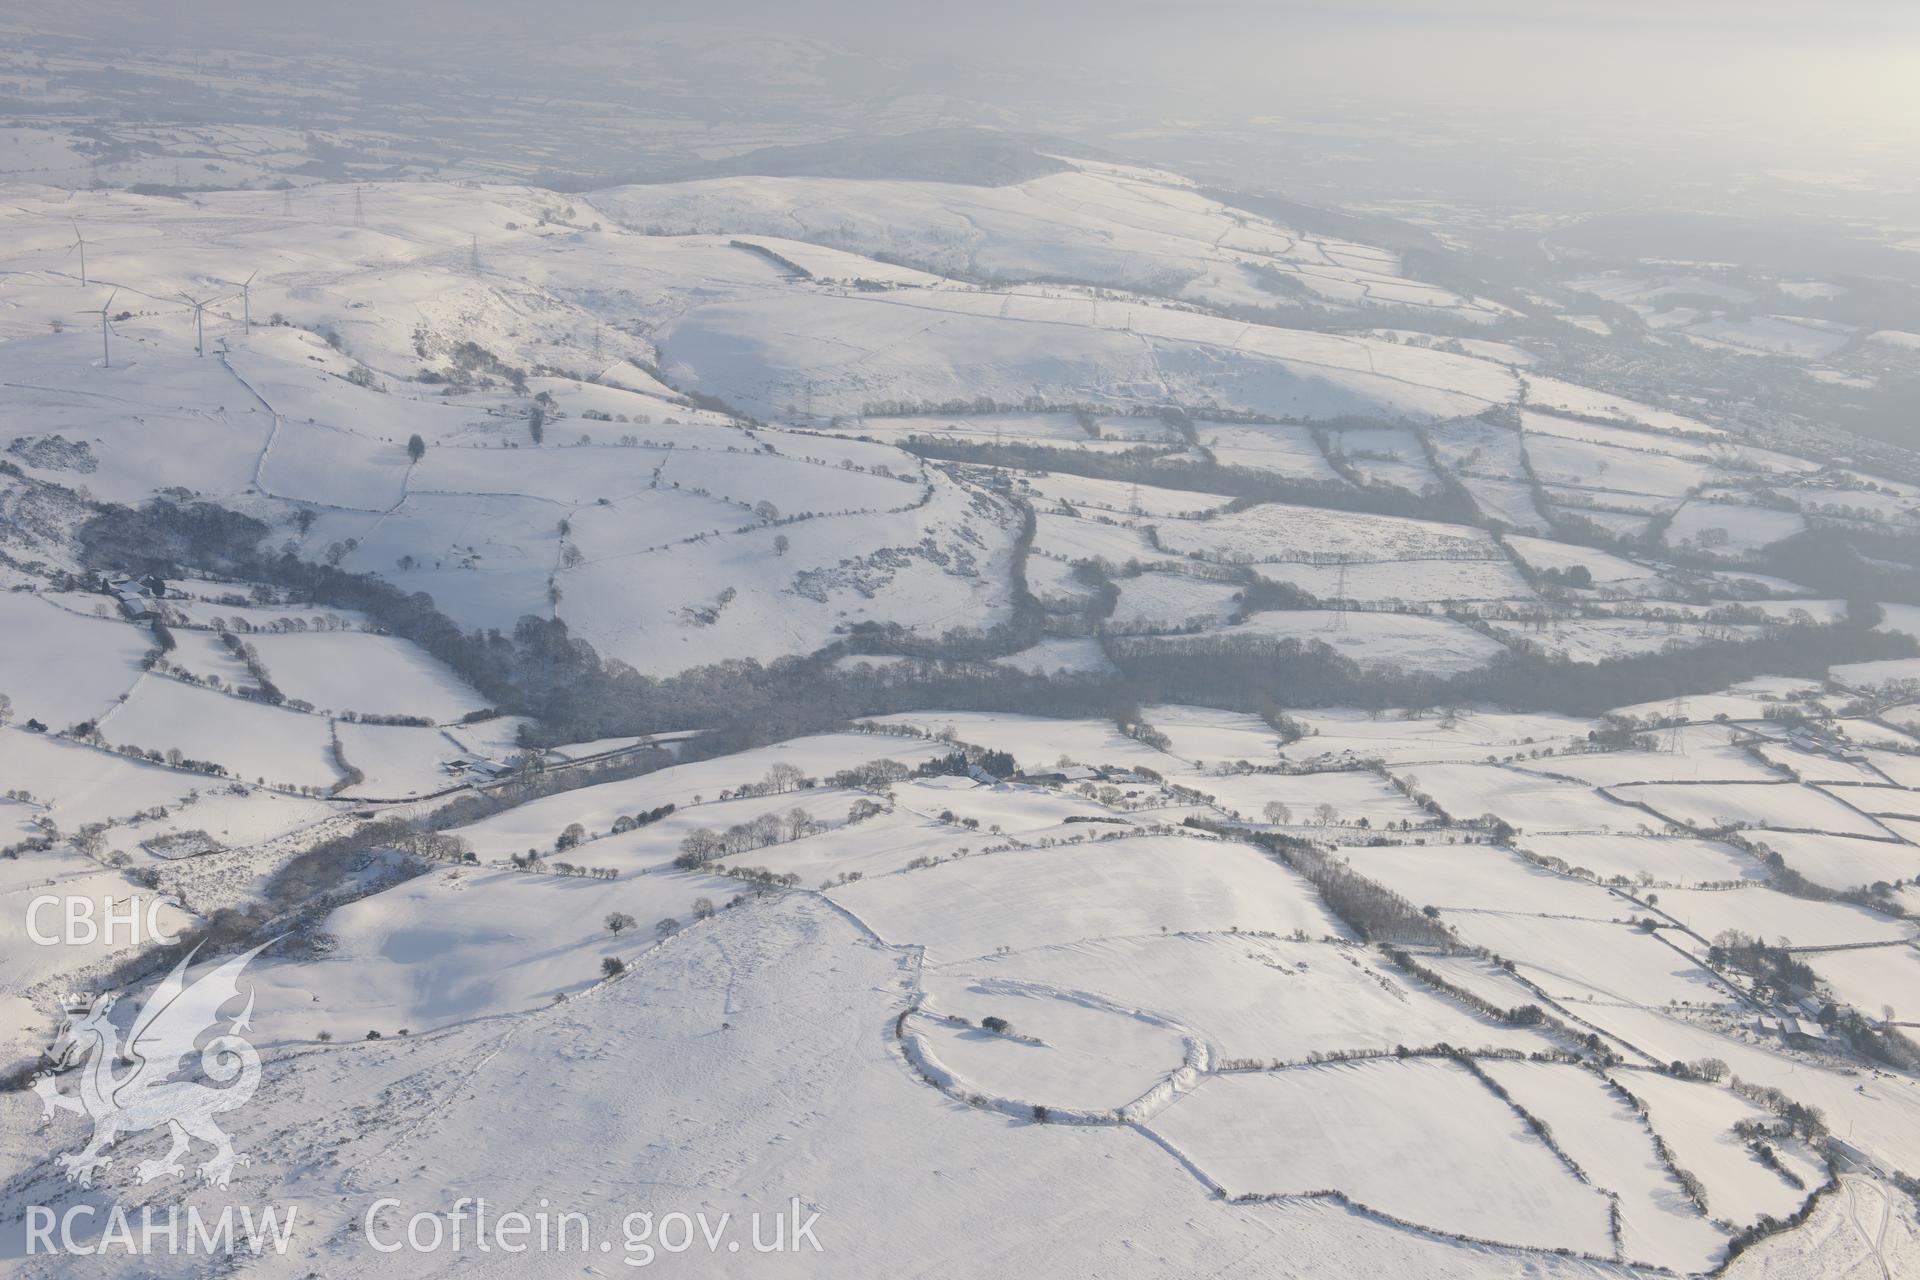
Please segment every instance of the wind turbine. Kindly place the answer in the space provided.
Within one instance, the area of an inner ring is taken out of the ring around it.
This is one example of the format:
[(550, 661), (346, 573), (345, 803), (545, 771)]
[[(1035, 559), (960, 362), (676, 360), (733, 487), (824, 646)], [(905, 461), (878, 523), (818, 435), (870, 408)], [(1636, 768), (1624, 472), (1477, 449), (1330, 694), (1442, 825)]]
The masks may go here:
[(77, 221), (72, 223), (76, 238), (75, 242), (69, 246), (68, 252), (71, 253), (77, 248), (79, 252), (79, 261), (82, 287), (87, 287), (89, 283), (87, 275), (85, 249), (87, 244), (77, 225)]
[[(110, 295), (103, 307), (96, 309), (100, 319), (103, 347), (103, 368), (111, 368), (109, 342), (109, 315), (112, 302), (117, 295), (117, 288)], [(81, 311), (81, 314), (96, 314), (95, 310), (90, 309)]]
[(181, 297), (193, 309), (196, 328), (196, 355), (204, 357), (203, 330), (203, 315), (206, 307), (223, 299), (215, 298), (197, 300), (183, 293)]

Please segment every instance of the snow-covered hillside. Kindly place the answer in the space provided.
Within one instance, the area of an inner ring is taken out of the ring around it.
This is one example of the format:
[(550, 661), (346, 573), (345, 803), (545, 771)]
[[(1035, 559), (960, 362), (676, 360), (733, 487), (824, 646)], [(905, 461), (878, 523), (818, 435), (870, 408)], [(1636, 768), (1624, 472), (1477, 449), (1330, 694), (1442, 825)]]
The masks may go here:
[[(915, 179), (726, 175), (567, 194), (516, 184), (421, 180), (156, 195), (35, 185), (84, 154), (6, 129), (0, 153), (0, 902), (25, 928), (0, 935), (0, 1275), (69, 1276), (72, 1263), (27, 1249), (30, 1206), (276, 1203), (299, 1211), (292, 1247), (234, 1264), (251, 1276), (418, 1275), (469, 1268), (473, 1254), (383, 1251), (367, 1233), (468, 1198), (584, 1213), (608, 1248), (516, 1256), (515, 1275), (602, 1274), (637, 1255), (625, 1214), (818, 1212), (820, 1250), (761, 1258), (777, 1274), (1807, 1276), (1920, 1270), (1920, 1049), (1911, 1002), (1920, 924), (1919, 484), (1848, 460), (1792, 453), (1723, 404), (1581, 386), (1515, 307), (1427, 282), (1419, 256), (1284, 226), (1162, 170), (1044, 154), (995, 185)], [(132, 905), (198, 947), (195, 974), (248, 950), (258, 1097), (222, 1120), (246, 1162), (225, 1186), (154, 1176), (158, 1133), (130, 1132), (86, 1184), (65, 1177), (94, 1117), (41, 1098), (77, 1093), (74, 1036), (116, 1043), (183, 949), (147, 936), (41, 945), (37, 900)], [(1687, 338), (1813, 356), (1827, 331), (1698, 318)], [(818, 50), (777, 42), (724, 55), (811, 84)], [(98, 1258), (102, 1275), (204, 1275), (205, 1258)], [(1592, 295), (1658, 317), (1660, 294), (1596, 275)], [(724, 1245), (673, 1261), (732, 1275)]]
[(1159, 294), (1217, 306), (1260, 308), (1302, 299), (1340, 306), (1385, 306), (1440, 313), (1484, 323), (1501, 314), (1498, 306), (1405, 278), (1397, 255), (1387, 250), (1290, 228), (1203, 195), (1192, 183), (1161, 171), (1061, 157), (1062, 171), (999, 187), (807, 177), (736, 177), (619, 188), (597, 195), (594, 204), (628, 226), (659, 233), (726, 232), (791, 237), (966, 278), (1082, 282)]

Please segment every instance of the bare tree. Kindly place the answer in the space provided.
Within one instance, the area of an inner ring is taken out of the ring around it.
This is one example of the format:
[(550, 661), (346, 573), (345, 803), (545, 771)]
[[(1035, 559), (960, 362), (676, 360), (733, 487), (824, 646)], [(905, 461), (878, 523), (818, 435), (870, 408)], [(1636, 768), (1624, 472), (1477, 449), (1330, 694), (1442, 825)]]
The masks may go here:
[(804, 776), (803, 771), (793, 764), (785, 762), (777, 762), (768, 769), (764, 779), (770, 790), (777, 792), (784, 792), (798, 788)]
[(756, 817), (747, 824), (748, 837), (752, 847), (763, 847), (777, 843), (782, 839), (785, 825), (779, 814), (767, 813)]

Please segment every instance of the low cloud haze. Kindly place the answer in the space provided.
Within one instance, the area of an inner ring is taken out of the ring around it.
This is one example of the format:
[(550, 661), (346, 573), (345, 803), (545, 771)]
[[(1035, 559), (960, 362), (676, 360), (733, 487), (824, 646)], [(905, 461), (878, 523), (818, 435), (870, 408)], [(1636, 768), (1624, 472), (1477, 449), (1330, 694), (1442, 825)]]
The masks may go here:
[(1920, 117), (1920, 12), (1914, 5), (1866, 0), (1817, 7), (1788, 2), (1582, 3), (1546, 6), (1501, 0), (1438, 4), (1407, 0), (1354, 6), (1209, 0), (1198, 3), (890, 3), (866, 0), (801, 5), (734, 0), (694, 5), (572, 0), (541, 4), (430, 0), (401, 5), (347, 0), (322, 5), (201, 0), (161, 5), (87, 0), (57, 7), (0, 4), (0, 21), (85, 36), (234, 47), (324, 36), (345, 46), (406, 41), (386, 52), (430, 66), (453, 51), (493, 44), (497, 56), (576, 42), (603, 49), (609, 36), (660, 31), (761, 43), (770, 62), (772, 37), (799, 42), (789, 69), (803, 77), (818, 43), (908, 68), (941, 91), (961, 80), (1018, 72), (1027, 96), (1049, 97), (1038, 75), (1056, 73), (1059, 110), (1070, 115), (1083, 88), (1159, 110), (1309, 109), (1326, 99), (1355, 108), (1504, 112), (1517, 129), (1538, 121), (1615, 121), (1721, 130), (1746, 124), (1793, 140), (1815, 138), (1870, 147), (1903, 139)]
[[(1501, 0), (1448, 4), (1387, 0), (1356, 6), (1204, 0), (1198, 3), (883, 3), (873, 0), (797, 5), (754, 0), (653, 4), (560, 0), (538, 6), (458, 0), (142, 4), (81, 0), (52, 12), (18, 3), (0, 4), (0, 18), (32, 33), (57, 32), (98, 56), (144, 48), (244, 71), (249, 52), (287, 59), (294, 79), (345, 74), (355, 86), (343, 125), (441, 135), (481, 104), (510, 100), (547, 117), (561, 143), (542, 147), (532, 167), (613, 176), (682, 171), (688, 161), (766, 145), (967, 125), (1041, 133), (1245, 186), (1328, 202), (1445, 201), (1555, 214), (1599, 208), (1677, 207), (1778, 218), (1842, 210), (1855, 218), (1920, 222), (1920, 167), (1909, 141), (1920, 114), (1920, 13), (1913, 5), (1865, 0), (1819, 8), (1784, 1), (1533, 5)], [(641, 113), (651, 124), (603, 127), (567, 146), (567, 102), (605, 104), (582, 115)], [(216, 83), (213, 102), (181, 114), (234, 109)], [(722, 126), (706, 146), (685, 130)], [(658, 124), (683, 121), (670, 145)], [(423, 111), (415, 90), (441, 103)]]

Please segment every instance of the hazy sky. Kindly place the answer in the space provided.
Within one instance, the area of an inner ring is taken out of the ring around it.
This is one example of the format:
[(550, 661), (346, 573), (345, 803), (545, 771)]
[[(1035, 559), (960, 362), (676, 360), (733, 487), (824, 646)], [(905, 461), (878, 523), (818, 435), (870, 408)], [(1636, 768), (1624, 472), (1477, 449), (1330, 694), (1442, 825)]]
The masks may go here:
[(1604, 137), (1608, 131), (1762, 149), (1775, 144), (1798, 165), (1829, 147), (1842, 167), (1876, 155), (1905, 164), (1920, 123), (1920, 0), (1372, 0), (1343, 4), (1250, 0), (601, 0), (64, 0), (0, 0), (0, 16), (23, 25), (125, 34), (217, 46), (296, 34), (307, 49), (366, 42), (444, 62), (480, 41), (497, 56), (516, 57), (528, 43), (575, 43), (604, 53), (603, 33), (685, 21), (754, 38), (772, 35), (819, 41), (916, 68), (932, 91), (1041, 98), (1055, 92), (1064, 110), (1101, 98), (1193, 121), (1317, 111), (1457, 113), (1508, 120), (1516, 131), (1562, 129)]
[(1796, 45), (1858, 45), (1915, 40), (1920, 18), (1911, 0), (1364, 0), (1342, 3), (1277, 0), (540, 0), (197, 0), (0, 0), (0, 14), (17, 23), (80, 31), (104, 22), (109, 30), (139, 26), (156, 33), (271, 26), (352, 38), (401, 31), (433, 31), (452, 40), (491, 28), (552, 35), (571, 25), (586, 30), (618, 30), (659, 22), (748, 23), (747, 32), (774, 29), (847, 43), (911, 45), (919, 34), (938, 33), (943, 47), (963, 46), (973, 52), (1009, 51), (1037, 33), (1068, 35), (1104, 50), (1126, 49), (1134, 59), (1158, 57), (1168, 41), (1181, 51), (1244, 46), (1248, 36), (1267, 40), (1291, 31), (1345, 29), (1452, 44), (1495, 32), (1577, 41), (1601, 33), (1614, 38), (1682, 41), (1695, 50), (1781, 40)]
[[(976, 54), (1019, 52), (1035, 35), (1070, 36), (1079, 46), (1151, 61), (1167, 52), (1244, 49), (1249, 40), (1345, 30), (1389, 40), (1438, 41), (1437, 55), (1461, 52), (1490, 34), (1564, 42), (1568, 53), (1598, 34), (1612, 41), (1675, 41), (1694, 54), (1758, 43), (1840, 47), (1904, 43), (1909, 54), (1920, 31), (1920, 7), (1907, 0), (1363, 0), (1350, 4), (1290, 0), (540, 0), (91, 0), (0, 0), (0, 18), (27, 26), (117, 32), (140, 28), (159, 37), (271, 28), (329, 34), (345, 40), (424, 31), (452, 41), (490, 30), (556, 35), (566, 30), (620, 30), (659, 22), (744, 23), (743, 32), (775, 30), (866, 46), (884, 45), (922, 54), (957, 47)], [(930, 33), (941, 37), (935, 46), (920, 45)], [(1070, 55), (1074, 45), (1048, 51)]]

